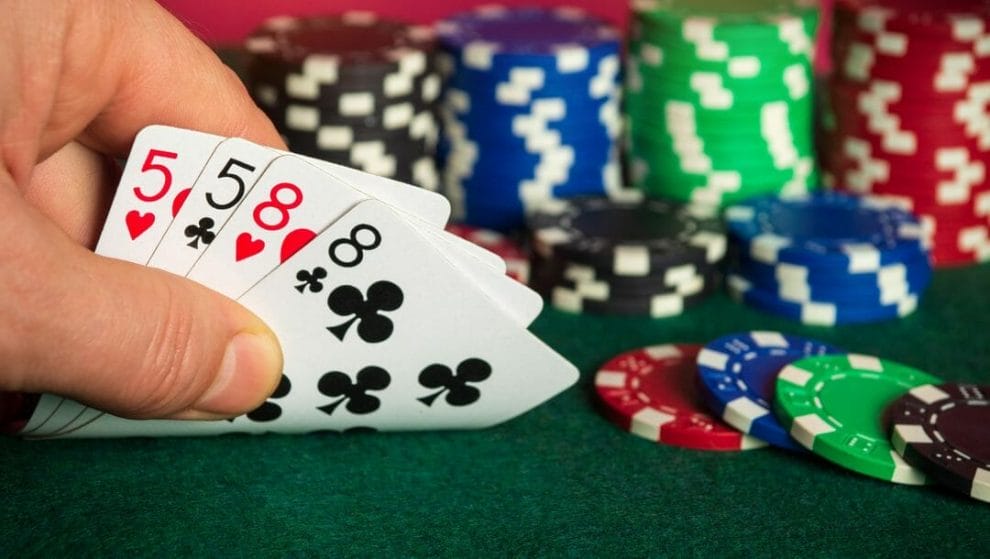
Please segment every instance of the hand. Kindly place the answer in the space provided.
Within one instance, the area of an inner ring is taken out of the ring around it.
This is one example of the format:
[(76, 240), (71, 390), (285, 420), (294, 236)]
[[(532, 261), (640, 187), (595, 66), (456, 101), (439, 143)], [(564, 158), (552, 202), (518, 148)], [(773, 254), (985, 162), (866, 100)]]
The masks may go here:
[(237, 136), (279, 148), (285, 148), (273, 126), (255, 106), (234, 74), (181, 24), (151, 0), (0, 0), (0, 149), (0, 391), (55, 392), (125, 417), (207, 419), (234, 416), (257, 407), (276, 387), (282, 368), (281, 350), (273, 333), (253, 314), (232, 301), (183, 278), (91, 253), (113, 194), (115, 166), (109, 156), (123, 157), (139, 129), (154, 123), (190, 128), (225, 136)]

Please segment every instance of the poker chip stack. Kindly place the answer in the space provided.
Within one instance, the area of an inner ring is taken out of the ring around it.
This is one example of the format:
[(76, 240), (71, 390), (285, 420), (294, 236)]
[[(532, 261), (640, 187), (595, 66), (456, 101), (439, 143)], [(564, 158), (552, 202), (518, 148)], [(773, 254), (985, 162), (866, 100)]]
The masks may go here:
[(922, 225), (917, 218), (889, 201), (868, 196), (859, 197), (841, 193), (824, 192), (792, 199), (782, 199), (772, 196), (759, 197), (727, 209), (725, 215), (733, 252), (727, 283), (731, 295), (761, 310), (813, 325), (832, 326), (841, 324), (875, 322), (903, 317), (916, 310), (919, 299), (931, 280), (932, 272)]
[(726, 0), (639, 0), (634, 2), (626, 74), (626, 109), (628, 120), (628, 146), (633, 184), (651, 194), (710, 205), (726, 205), (755, 195), (771, 193), (799, 194), (818, 187), (813, 144), (813, 56), (818, 18), (818, 3), (811, 0), (760, 0), (741, 2)]
[(836, 5), (833, 50), (835, 70), (824, 97), (822, 152), (827, 181), (843, 190), (892, 197), (921, 217), (933, 236), (933, 257), (936, 265), (955, 265), (990, 259), (990, 185), (987, 169), (990, 153), (990, 2), (963, 0), (933, 2), (926, 0), (842, 0)]
[(611, 200), (603, 197), (578, 197), (572, 199), (550, 201), (539, 207), (529, 218), (532, 259), (530, 286), (547, 298), (554, 307), (567, 312), (643, 316), (657, 318), (679, 315), (686, 309), (703, 301), (718, 288), (720, 277), (718, 267), (726, 252), (726, 237), (717, 210), (648, 198), (637, 202)]
[(266, 21), (245, 43), (250, 56), (247, 82), (251, 94), (276, 125), (292, 151), (434, 190), (440, 186), (434, 157), (438, 130), (435, 108), (442, 82), (436, 69), (434, 33), (429, 29), (381, 19), (368, 12), (349, 12), (341, 15), (302, 18), (278, 17)]
[(487, 6), (442, 20), (437, 27), (447, 78), (441, 109), (445, 150), (444, 185), (457, 215), (470, 224), (505, 231), (523, 226), (525, 214), (544, 201), (578, 195), (620, 194), (621, 188), (618, 138), (621, 126), (620, 42), (618, 29), (573, 8), (509, 8)]

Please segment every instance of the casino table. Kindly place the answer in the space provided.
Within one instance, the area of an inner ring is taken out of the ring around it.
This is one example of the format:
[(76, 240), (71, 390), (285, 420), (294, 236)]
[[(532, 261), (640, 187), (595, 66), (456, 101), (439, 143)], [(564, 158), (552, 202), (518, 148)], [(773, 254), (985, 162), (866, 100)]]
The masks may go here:
[(725, 333), (762, 328), (812, 336), (860, 353), (875, 354), (920, 368), (945, 379), (990, 383), (990, 266), (939, 270), (918, 311), (905, 319), (880, 324), (826, 328), (806, 327), (741, 306), (721, 294), (678, 318), (659, 320), (578, 316), (547, 309), (531, 329), (581, 368), (578, 384), (544, 405), (506, 424), (482, 431), (390, 434), (226, 436), (215, 438), (45, 441), (0, 438), (0, 477), (4, 497), (0, 503), (0, 555), (239, 556), (243, 555), (408, 556), (510, 555), (515, 556), (985, 556), (990, 542), (990, 505), (930, 487), (903, 486), (867, 478), (814, 458), (768, 448), (737, 453), (700, 452), (659, 445), (623, 432), (597, 413), (590, 381), (599, 365), (621, 350), (662, 342), (705, 342)]

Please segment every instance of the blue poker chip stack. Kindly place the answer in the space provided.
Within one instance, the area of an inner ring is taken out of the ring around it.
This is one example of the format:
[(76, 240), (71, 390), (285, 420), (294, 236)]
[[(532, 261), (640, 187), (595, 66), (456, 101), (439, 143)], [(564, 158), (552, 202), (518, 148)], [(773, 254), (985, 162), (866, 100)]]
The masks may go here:
[(436, 26), (447, 78), (441, 110), (443, 130), (443, 184), (459, 218), (472, 225), (501, 230), (523, 227), (527, 213), (547, 200), (583, 195), (622, 195), (618, 138), (621, 127), (620, 35), (617, 29), (574, 8), (509, 8), (487, 6), (446, 19)]
[(929, 249), (922, 225), (916, 217), (884, 200), (868, 196), (860, 197), (830, 192), (791, 198), (759, 197), (727, 209), (725, 215), (733, 252), (727, 283), (731, 296), (761, 310), (793, 319), (809, 325), (832, 326), (842, 324), (875, 322), (903, 317), (913, 312), (932, 277)]

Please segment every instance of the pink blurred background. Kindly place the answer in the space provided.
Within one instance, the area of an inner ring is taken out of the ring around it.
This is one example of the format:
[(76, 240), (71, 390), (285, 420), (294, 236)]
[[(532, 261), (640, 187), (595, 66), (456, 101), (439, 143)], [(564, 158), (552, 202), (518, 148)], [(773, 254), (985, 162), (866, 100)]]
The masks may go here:
[[(255, 26), (268, 17), (275, 15), (300, 15), (337, 12), (356, 9), (376, 12), (382, 15), (416, 23), (429, 23), (453, 13), (479, 5), (495, 3), (490, 0), (428, 0), (424, 2), (388, 0), (201, 0), (160, 0), (163, 5), (169, 9), (198, 35), (211, 44), (229, 46), (238, 44)], [(496, 3), (507, 5), (531, 5), (535, 4), (547, 6), (568, 5), (580, 7), (624, 27), (628, 19), (628, 3), (623, 0), (502, 0)], [(828, 66), (822, 41), (819, 41), (818, 64), (820, 71)], [(833, 0), (820, 0), (828, 13)]]
[(407, 1), (386, 0), (194, 0), (160, 0), (161, 4), (168, 8), (201, 37), (214, 44), (227, 45), (235, 44), (244, 38), (256, 25), (269, 16), (278, 15), (298, 15), (328, 13), (337, 13), (348, 10), (372, 11), (385, 16), (418, 23), (429, 23), (451, 14), (474, 6), (497, 3), (507, 5), (579, 6), (590, 12), (622, 25), (627, 21), (627, 4), (620, 0), (510, 0), (494, 1), (448, 0)]

